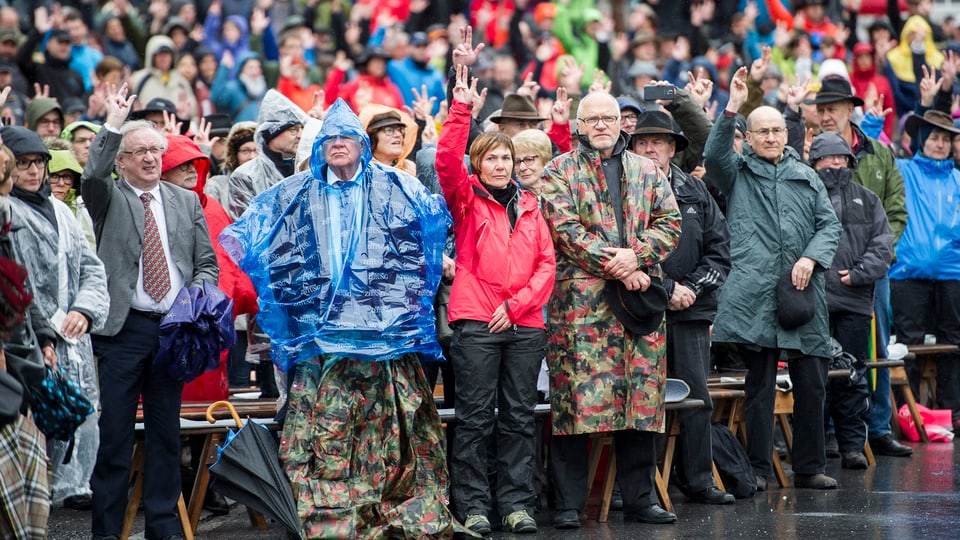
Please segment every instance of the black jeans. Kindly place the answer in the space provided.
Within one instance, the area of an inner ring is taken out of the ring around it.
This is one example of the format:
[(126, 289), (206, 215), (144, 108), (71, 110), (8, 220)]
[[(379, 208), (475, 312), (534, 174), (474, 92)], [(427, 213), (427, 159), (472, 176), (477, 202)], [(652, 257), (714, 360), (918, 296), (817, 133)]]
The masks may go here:
[(830, 312), (830, 322), (831, 336), (838, 341), (845, 351), (858, 359), (856, 381), (846, 378), (829, 380), (827, 384), (827, 393), (825, 411), (827, 417), (832, 418), (839, 448), (842, 453), (863, 451), (867, 436), (870, 394), (866, 374), (866, 365), (862, 362), (867, 356), (868, 352), (871, 317), (848, 312)]
[(711, 421), (713, 406), (707, 386), (707, 374), (710, 362), (710, 345), (709, 322), (679, 322), (667, 325), (667, 377), (683, 379), (690, 388), (689, 398), (704, 400), (705, 407), (698, 409), (688, 409), (680, 412), (680, 432), (677, 443), (677, 465), (679, 476), (691, 492), (698, 492), (715, 485), (712, 472), (712, 458)]
[[(819, 357), (804, 357), (794, 350), (796, 357), (791, 356), (788, 366), (793, 388), (794, 404), (793, 419), (794, 441), (792, 456), (793, 471), (797, 474), (811, 475), (824, 472), (826, 462), (824, 444), (824, 406), (828, 359)], [(756, 475), (765, 477), (773, 473), (772, 461), (774, 424), (773, 415), (776, 387), (777, 364), (780, 357), (780, 349), (744, 347), (740, 349), (748, 370), (745, 380), (745, 408), (744, 415), (747, 432), (747, 452)]]
[[(894, 327), (898, 342), (906, 344), (922, 344), (925, 333), (935, 334), (938, 343), (960, 345), (960, 281), (895, 280), (891, 280), (891, 301), (893, 308)], [(953, 420), (960, 420), (960, 353), (938, 355), (936, 361), (937, 377), (936, 382), (937, 408), (953, 410)], [(919, 395), (919, 386), (924, 360), (908, 360), (905, 366), (914, 395)]]
[(458, 511), (463, 517), (474, 514), (489, 515), (491, 495), (487, 476), (489, 443), (497, 420), (496, 497), (499, 515), (504, 516), (519, 510), (533, 511), (535, 460), (535, 432), (534, 411), (537, 401), (536, 383), (540, 365), (546, 351), (546, 330), (526, 327), (512, 327), (502, 333), (490, 334), (486, 322), (472, 321), (457, 321), (451, 346), (451, 358), (456, 381), (456, 426), (451, 459), (452, 497)]
[[(633, 430), (612, 431), (617, 465), (617, 478), (624, 503), (625, 514), (658, 503), (655, 484), (657, 433)], [(555, 493), (555, 510), (582, 510), (586, 502), (589, 453), (588, 448), (589, 434), (551, 436), (550, 451), (550, 462)]]

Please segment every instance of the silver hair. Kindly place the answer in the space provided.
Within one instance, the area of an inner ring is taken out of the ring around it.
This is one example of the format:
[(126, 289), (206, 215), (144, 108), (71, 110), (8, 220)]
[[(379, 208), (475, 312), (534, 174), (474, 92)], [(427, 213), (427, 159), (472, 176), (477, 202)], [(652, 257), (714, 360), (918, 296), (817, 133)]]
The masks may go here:
[(126, 140), (128, 135), (134, 132), (146, 129), (155, 133), (159, 138), (161, 142), (160, 147), (164, 153), (167, 148), (167, 139), (164, 133), (160, 130), (151, 122), (147, 120), (134, 120), (124, 123), (120, 130), (121, 137), (120, 146), (121, 150), (126, 150)]

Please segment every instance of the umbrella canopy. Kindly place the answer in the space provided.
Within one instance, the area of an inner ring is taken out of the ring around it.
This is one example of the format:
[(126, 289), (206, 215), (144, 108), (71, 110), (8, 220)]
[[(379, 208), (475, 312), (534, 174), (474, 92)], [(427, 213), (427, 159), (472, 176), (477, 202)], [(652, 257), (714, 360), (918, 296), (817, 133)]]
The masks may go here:
[(243, 425), (232, 405), (223, 400), (210, 405), (207, 414), (208, 420), (214, 422), (211, 411), (220, 406), (229, 407), (239, 428), (237, 431), (230, 431), (224, 444), (218, 450), (218, 460), (208, 468), (215, 478), (215, 487), (222, 494), (275, 519), (291, 532), (302, 536), (300, 519), (297, 513), (297, 508), (289, 480), (281, 468), (278, 453), (278, 445), (267, 427), (249, 420)]
[(160, 350), (154, 360), (162, 367), (166, 367), (168, 374), (176, 380), (191, 381), (203, 373), (218, 367), (220, 352), (233, 346), (238, 341), (234, 327), (233, 301), (213, 283), (204, 282), (202, 287), (185, 287), (180, 290), (171, 309), (164, 317), (160, 325)]

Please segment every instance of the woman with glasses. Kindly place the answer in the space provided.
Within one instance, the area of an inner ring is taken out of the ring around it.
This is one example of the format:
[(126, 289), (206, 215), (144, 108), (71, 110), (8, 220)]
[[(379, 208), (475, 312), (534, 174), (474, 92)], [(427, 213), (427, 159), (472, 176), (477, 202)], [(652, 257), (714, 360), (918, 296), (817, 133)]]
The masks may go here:
[(362, 109), (359, 116), (365, 130), (370, 138), (373, 161), (398, 168), (416, 176), (416, 164), (407, 158), (415, 146), (417, 135), (417, 126), (413, 119), (406, 113), (396, 109), (376, 104), (369, 104)]
[(80, 178), (83, 170), (77, 159), (70, 150), (50, 150), (51, 158), (47, 165), (52, 196), (64, 203), (71, 209), (91, 247), (95, 249), (96, 246), (92, 220), (87, 211), (79, 192)]
[[(504, 530), (515, 533), (534, 533), (538, 526), (530, 514), (534, 499), (534, 409), (537, 399), (537, 374), (547, 347), (542, 310), (552, 292), (555, 270), (553, 243), (534, 194), (520, 187), (512, 178), (516, 154), (511, 139), (499, 131), (479, 135), (469, 149), (471, 175), (463, 161), (467, 146), (476, 80), (468, 86), (468, 68), (458, 64), (452, 106), (441, 131), (436, 160), (437, 175), (453, 219), (457, 258), (449, 308), (449, 321), (454, 330), (451, 353), (456, 383), (456, 427), (451, 455), (452, 497), (467, 527), (479, 535), (491, 532), (489, 515), (493, 510), (503, 518)], [(497, 410), (497, 507), (492, 509), (487, 458)]]
[(552, 144), (548, 136), (542, 131), (537, 128), (520, 132), (512, 138), (516, 155), (514, 167), (516, 177), (523, 188), (530, 191), (539, 198), (542, 192), (542, 174), (547, 164), (553, 157)]
[[(0, 131), (3, 141), (14, 154), (15, 160), (11, 175), (14, 183), (10, 198), (14, 226), (11, 232), (16, 260), (28, 270), (30, 291), (42, 315), (57, 329), (60, 337), (55, 346), (58, 370), (69, 380), (77, 384), (87, 399), (96, 406), (99, 396), (89, 331), (99, 329), (105, 321), (110, 302), (104, 268), (70, 208), (51, 194), (51, 185), (48, 181), (48, 165), (52, 156), (36, 133), (21, 127), (4, 127)], [(48, 452), (53, 469), (52, 502), (78, 510), (89, 510), (91, 502), (90, 478), (96, 461), (99, 439), (97, 415), (90, 415), (76, 432), (72, 443), (54, 440), (47, 440)], [(64, 459), (69, 455), (71, 443), (73, 447), (69, 461)]]
[(235, 170), (241, 165), (255, 158), (259, 152), (254, 136), (257, 126), (257, 122), (238, 122), (231, 127), (225, 142), (226, 152), (222, 165), (222, 174), (209, 178), (204, 188), (204, 193), (216, 199), (226, 209), (228, 197), (228, 182), (230, 173)]

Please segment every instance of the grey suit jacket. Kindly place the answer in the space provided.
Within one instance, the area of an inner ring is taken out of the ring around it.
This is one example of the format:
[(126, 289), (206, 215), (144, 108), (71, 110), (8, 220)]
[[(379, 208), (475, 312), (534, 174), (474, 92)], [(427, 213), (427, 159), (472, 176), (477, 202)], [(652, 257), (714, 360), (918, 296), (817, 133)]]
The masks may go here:
[[(107, 321), (98, 335), (113, 336), (119, 332), (128, 315), (138, 279), (145, 211), (139, 198), (126, 182), (111, 177), (121, 136), (105, 128), (100, 130), (90, 148), (90, 155), (81, 179), (81, 192), (94, 224), (97, 241), (97, 252), (105, 267), (111, 304)], [(169, 245), (174, 262), (188, 285), (199, 286), (206, 280), (216, 284), (218, 280), (218, 267), (203, 211), (197, 193), (161, 181), (160, 187), (164, 208)]]

